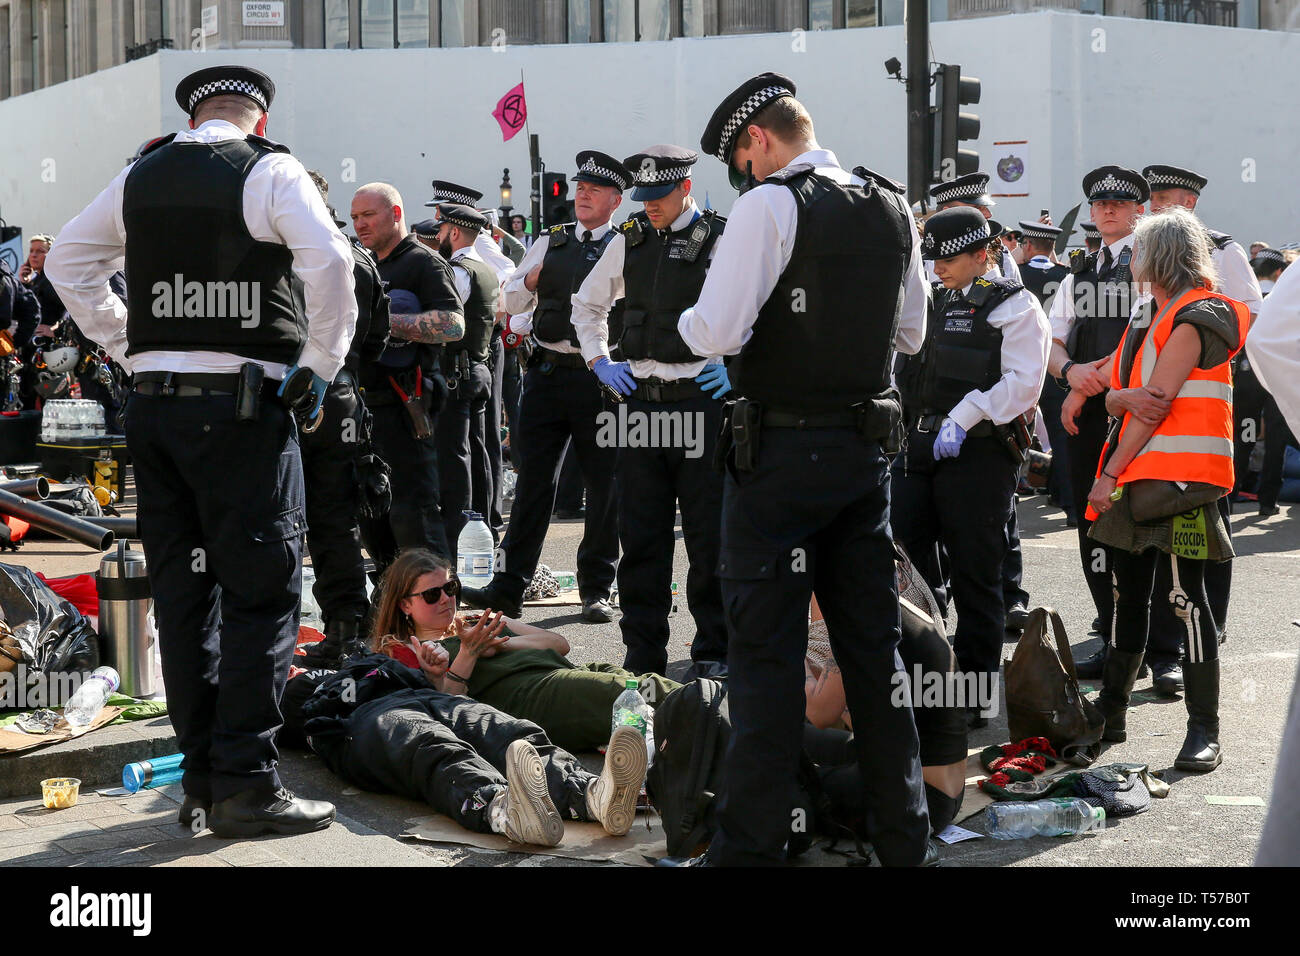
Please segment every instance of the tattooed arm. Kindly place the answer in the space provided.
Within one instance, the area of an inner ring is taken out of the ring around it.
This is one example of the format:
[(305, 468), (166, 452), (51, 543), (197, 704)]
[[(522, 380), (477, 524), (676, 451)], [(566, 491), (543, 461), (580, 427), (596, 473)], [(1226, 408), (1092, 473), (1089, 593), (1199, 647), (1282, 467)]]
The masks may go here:
[(431, 344), (441, 344), (461, 339), (466, 331), (463, 314), (457, 311), (435, 309), (421, 313), (391, 313), (390, 318), (390, 335), (410, 341)]

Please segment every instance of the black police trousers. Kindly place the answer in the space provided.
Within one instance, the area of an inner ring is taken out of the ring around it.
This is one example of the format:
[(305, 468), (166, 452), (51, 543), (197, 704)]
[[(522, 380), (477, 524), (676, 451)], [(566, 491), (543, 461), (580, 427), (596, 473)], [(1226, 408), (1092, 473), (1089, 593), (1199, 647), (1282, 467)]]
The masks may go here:
[(1049, 496), (1069, 514), (1074, 514), (1074, 499), (1070, 474), (1069, 437), (1061, 420), (1061, 409), (1067, 392), (1049, 375), (1046, 379), (1040, 397), (1039, 403), (1051, 448), (1052, 459), (1047, 486)]
[(503, 466), (501, 429), (503, 422), (503, 395), (505, 368), (507, 359), (498, 330), (494, 329), (494, 334), (490, 341), (490, 352), (488, 364), (491, 375), (491, 389), (484, 419), (483, 443), (491, 476), (491, 490), (484, 518), (497, 540), (504, 530), (504, 522), (501, 511), (503, 500), (502, 474)]
[(1082, 568), (1100, 623), (1100, 633), (1105, 639), (1111, 636), (1114, 611), (1113, 556), (1109, 547), (1090, 538), (1088, 532), (1092, 523), (1086, 517), (1087, 499), (1095, 480), (1099, 461), (1107, 435), (1108, 421), (1104, 392), (1086, 400), (1076, 420), (1078, 435), (1067, 436), (1071, 490), (1078, 520), (1077, 531)]
[(313, 594), (327, 625), (332, 620), (360, 619), (369, 610), (358, 519), (360, 492), (355, 462), (360, 443), (364, 442), (364, 408), (352, 382), (335, 380), (326, 393), (323, 422), (314, 433), (299, 433), (306, 492), (307, 544), (315, 577)]
[[(690, 652), (693, 661), (727, 661), (727, 636), (717, 569), (722, 501), (722, 478), (711, 465), (721, 419), (721, 402), (702, 393), (682, 401), (656, 402), (626, 399), (628, 432), (618, 449), (616, 475), (619, 538), (624, 552), (617, 568), (622, 638), (626, 648), (624, 668), (635, 673), (664, 673), (667, 666), (676, 515), (680, 505), (683, 535), (689, 563), (685, 597), (697, 627)], [(644, 447), (632, 429), (642, 421), (646, 438), (658, 431), (661, 438), (680, 421), (683, 440), (689, 426), (694, 446)]]
[(1249, 486), (1250, 460), (1257, 443), (1265, 432), (1266, 410), (1270, 396), (1244, 357), (1233, 362), (1233, 386), (1232, 401), (1234, 420), (1234, 469), (1237, 486), (1234, 491)]
[(615, 444), (602, 444), (596, 439), (601, 416), (608, 404), (594, 374), (587, 369), (552, 366), (536, 365), (525, 374), (520, 418), (511, 440), (518, 476), (510, 521), (502, 546), (504, 556), (493, 583), (515, 598), (521, 598), (538, 565), (556, 497), (558, 477), (567, 444), (569, 458), (577, 462), (589, 491), (583, 536), (577, 551), (576, 574), (581, 597), (608, 599), (615, 575), (619, 545), (614, 496), (614, 471), (619, 449)]
[(900, 630), (893, 546), (889, 532), (890, 494), (888, 466), (879, 444), (845, 428), (762, 428), (755, 469), (742, 473), (729, 466), (725, 482), (720, 567), (728, 637), (728, 703), (732, 725), (718, 810), (718, 827), (709, 857), (720, 865), (777, 865), (785, 861), (784, 848), (791, 835), (805, 712), (804, 670), (810, 598), (815, 590), (827, 624), (833, 655), (842, 672), (847, 702), (859, 732), (855, 739), (870, 839), (882, 864), (912, 866), (923, 861), (929, 829), (916, 728), (899, 652)]
[(136, 482), (139, 530), (148, 562), (169, 710), (183, 759), (185, 793), (204, 799), (221, 800), (245, 790), (272, 791), (278, 788), (276, 735), (282, 723), (279, 705), (297, 637), (300, 605), (302, 536), (305, 531), (303, 475), (295, 424), (286, 409), (265, 395), (258, 421), (236, 422), (233, 396), (159, 397), (131, 394), (124, 424)]
[(452, 555), (444, 532), (440, 506), (440, 489), (435, 435), (419, 441), (414, 438), (410, 418), (401, 404), (382, 399), (378, 403), (368, 393), (367, 401), (372, 413), (372, 443), (375, 451), (391, 468), (391, 506), (387, 515), (374, 519), (362, 519), (361, 530), (366, 549), (375, 564), (376, 571), (381, 575), (402, 549), (424, 548), (449, 559)]
[[(987, 675), (983, 687), (992, 696), (997, 686), (1006, 621), (1002, 576), (1007, 547), (1006, 532), (1018, 469), (995, 436), (966, 437), (956, 457), (935, 461), (932, 451), (936, 433), (910, 430), (903, 450), (894, 460), (892, 475), (892, 530), (909, 554), (929, 554), (938, 542), (949, 557), (950, 591), (958, 616), (954, 647), (961, 672)], [(918, 567), (924, 575), (929, 569), (921, 563)], [(988, 699), (987, 706), (996, 706), (996, 700)]]
[(458, 380), (438, 418), (435, 430), (441, 488), (441, 509), (444, 529), (451, 556), (455, 559), (458, 535), (467, 521), (464, 512), (473, 510), (488, 519), (493, 491), (491, 473), (484, 439), (488, 406), (492, 390), (492, 374), (485, 363), (471, 363), (469, 380)]

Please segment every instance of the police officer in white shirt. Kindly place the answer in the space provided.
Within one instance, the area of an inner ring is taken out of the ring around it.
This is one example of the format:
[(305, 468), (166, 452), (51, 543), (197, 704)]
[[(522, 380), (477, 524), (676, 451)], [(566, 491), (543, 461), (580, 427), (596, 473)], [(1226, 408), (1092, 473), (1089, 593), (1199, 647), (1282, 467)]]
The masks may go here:
[(911, 702), (890, 703), (890, 690), (899, 682), (897, 596), (889, 522), (889, 477), (884, 445), (899, 426), (901, 411), (889, 381), (894, 349), (914, 353), (923, 342), (928, 299), (916, 227), (899, 184), (861, 168), (850, 174), (816, 141), (811, 120), (788, 77), (766, 72), (747, 81), (724, 99), (705, 128), (701, 149), (723, 161), (736, 188), (760, 183), (739, 196), (699, 300), (679, 318), (678, 332), (697, 354), (727, 355), (739, 398), (732, 412), (720, 563), (729, 638), (731, 737), (718, 807), (719, 828), (705, 857), (720, 865), (772, 865), (784, 862), (795, 795), (804, 707), (803, 673), (809, 599), (816, 590), (855, 722), (872, 730), (857, 739), (872, 844), (882, 864), (907, 866), (934, 861)]
[[(976, 207), (986, 219), (991, 218), (991, 210), (996, 204), (988, 193), (989, 174), (976, 172), (930, 187), (929, 196), (939, 211), (960, 206)], [(1011, 252), (1003, 247), (994, 261), (991, 256), (990, 268), (996, 268), (1003, 277), (1019, 280), (1019, 271)]]
[[(47, 262), (47, 272), (80, 328), (135, 376), (124, 425), (135, 472), (140, 526), (157, 618), (170, 715), (184, 759), (182, 824), (209, 825), (219, 837), (308, 832), (328, 826), (336, 813), (330, 803), (300, 799), (283, 787), (276, 772), (279, 705), (298, 632), (304, 492), (294, 419), (276, 397), (290, 381), (308, 384), (297, 407), (313, 419), (348, 351), (357, 317), (351, 251), (302, 165), (286, 148), (263, 138), (275, 86), (264, 73), (242, 66), (216, 66), (188, 75), (177, 87), (176, 98), (191, 127), (152, 145), (62, 230)], [(126, 262), (129, 309), (110, 290), (108, 277)], [(300, 313), (290, 286), (296, 276), (303, 284), (306, 315)]]

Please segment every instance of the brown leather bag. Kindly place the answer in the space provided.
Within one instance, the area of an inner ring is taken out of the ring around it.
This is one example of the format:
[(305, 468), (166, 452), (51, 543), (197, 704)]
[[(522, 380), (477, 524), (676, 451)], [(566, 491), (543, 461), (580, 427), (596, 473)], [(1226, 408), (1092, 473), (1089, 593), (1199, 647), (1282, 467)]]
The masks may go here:
[[(1088, 766), (1098, 757), (1104, 720), (1097, 708), (1080, 693), (1068, 640), (1061, 620), (1055, 609), (1039, 607), (1032, 611), (1011, 659), (1005, 666), (1007, 712), (1010, 740), (1017, 741), (1036, 736), (1046, 737), (1063, 760), (1082, 767)], [(1054, 636), (1054, 641), (1046, 634), (1049, 620)]]

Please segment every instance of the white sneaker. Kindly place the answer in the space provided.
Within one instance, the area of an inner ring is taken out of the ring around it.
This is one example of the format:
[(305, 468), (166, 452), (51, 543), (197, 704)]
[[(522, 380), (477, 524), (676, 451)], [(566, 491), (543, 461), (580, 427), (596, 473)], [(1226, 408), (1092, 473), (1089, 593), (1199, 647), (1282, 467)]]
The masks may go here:
[(634, 821), (637, 799), (647, 771), (647, 752), (645, 738), (634, 727), (623, 725), (615, 729), (607, 745), (604, 765), (600, 775), (588, 788), (586, 799), (587, 812), (611, 835), (622, 836), (629, 832)]
[(544, 764), (534, 746), (527, 741), (517, 740), (510, 744), (506, 753), (506, 776), (508, 789), (503, 798), (503, 834), (513, 842), (544, 846), (556, 846), (562, 841), (565, 826), (548, 792)]

